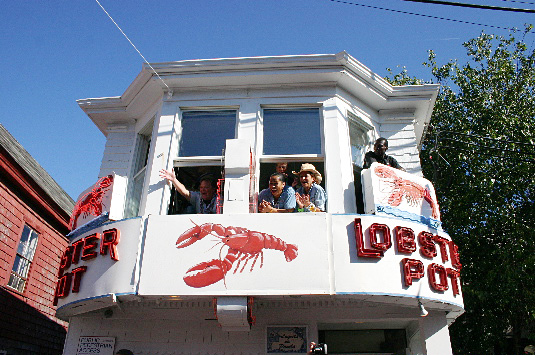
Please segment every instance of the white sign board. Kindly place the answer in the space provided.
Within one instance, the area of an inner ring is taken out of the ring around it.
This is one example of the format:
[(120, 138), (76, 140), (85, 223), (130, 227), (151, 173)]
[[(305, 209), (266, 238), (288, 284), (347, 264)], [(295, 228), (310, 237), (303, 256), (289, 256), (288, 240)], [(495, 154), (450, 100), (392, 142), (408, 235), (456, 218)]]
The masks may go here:
[(94, 219), (104, 214), (108, 214), (109, 220), (118, 220), (123, 218), (124, 205), (125, 199), (127, 180), (123, 177), (115, 174), (111, 174), (101, 178), (93, 185), (80, 194), (73, 209), (69, 225), (72, 231), (88, 223)]
[(434, 188), (430, 181), (424, 178), (378, 163), (373, 163), (370, 168), (362, 171), (362, 180), (365, 209), (365, 213), (397, 217), (422, 223), (424, 223), (436, 228), (440, 226), (440, 214)]
[(402, 219), (365, 215), (332, 215), (335, 280), (336, 294), (386, 295), (401, 296), (412, 298), (418, 297), (437, 300), (463, 307), (463, 302), (460, 281), (458, 255), (449, 235), (442, 231), (433, 229), (424, 224), (411, 222)]
[(139, 289), (139, 295), (224, 295), (287, 294), (330, 294), (329, 271), (329, 234), (327, 230), (327, 214), (302, 214), (281, 214), (276, 216), (265, 214), (235, 215), (199, 215), (149, 216), (148, 221)]
[(136, 270), (141, 236), (141, 223), (142, 219), (138, 217), (104, 224), (87, 232), (72, 240), (70, 245), (62, 257), (60, 271), (63, 276), (58, 283), (58, 289), (55, 294), (60, 296), (58, 300), (58, 310), (61, 314), (61, 308), (68, 304), (82, 300), (95, 298), (110, 294), (117, 294), (134, 293), (135, 287), (134, 271)]
[(83, 336), (80, 336), (76, 355), (113, 355), (115, 344), (115, 337)]

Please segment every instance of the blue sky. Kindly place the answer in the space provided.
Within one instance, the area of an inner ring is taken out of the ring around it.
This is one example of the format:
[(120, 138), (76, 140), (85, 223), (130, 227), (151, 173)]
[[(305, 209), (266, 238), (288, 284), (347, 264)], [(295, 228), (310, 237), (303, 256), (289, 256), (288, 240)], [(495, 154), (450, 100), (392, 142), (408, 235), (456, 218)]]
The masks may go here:
[[(507, 30), (428, 18), (324, 0), (240, 0), (152, 1), (130, 0), (99, 0), (127, 34), (149, 62), (166, 62), (179, 60), (272, 55), (335, 53), (345, 50), (379, 75), (386, 76), (388, 67), (398, 72), (397, 66), (406, 66), (412, 76), (430, 80), (429, 71), (421, 65), (431, 48), (437, 53), (439, 63), (456, 58), (463, 62), (466, 58), (463, 42), (480, 34), (483, 29), (487, 33), (506, 35)], [(0, 14), (0, 62), (2, 72), (0, 90), (0, 121), (7, 129), (74, 199), (85, 189), (96, 181), (106, 139), (77, 105), (76, 99), (121, 96), (141, 70), (142, 60), (94, 0), (55, 1), (21, 0), (3, 2)], [(525, 23), (535, 23), (535, 15), (414, 3), (397, 0), (354, 0), (353, 3), (495, 26), (523, 28)], [(500, 0), (458, 0), (471, 3), (513, 7), (535, 8), (535, 1), (531, 4)]]

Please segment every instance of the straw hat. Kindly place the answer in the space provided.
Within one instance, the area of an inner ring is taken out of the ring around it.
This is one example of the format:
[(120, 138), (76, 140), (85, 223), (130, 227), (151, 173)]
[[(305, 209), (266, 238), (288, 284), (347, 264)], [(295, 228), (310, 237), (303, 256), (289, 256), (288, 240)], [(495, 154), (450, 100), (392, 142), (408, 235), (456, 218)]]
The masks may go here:
[(292, 173), (295, 175), (300, 176), (301, 173), (304, 172), (308, 172), (312, 173), (315, 178), (317, 184), (321, 184), (322, 180), (322, 175), (315, 169), (314, 165), (307, 163), (305, 163), (301, 165), (301, 170), (298, 172), (293, 171)]

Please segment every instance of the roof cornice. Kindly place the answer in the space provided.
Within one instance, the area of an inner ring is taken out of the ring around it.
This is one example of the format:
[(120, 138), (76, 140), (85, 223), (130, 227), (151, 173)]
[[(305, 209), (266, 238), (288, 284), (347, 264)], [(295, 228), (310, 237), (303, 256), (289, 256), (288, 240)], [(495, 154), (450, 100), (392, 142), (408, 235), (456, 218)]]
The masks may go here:
[(123, 94), (119, 97), (99, 98), (78, 100), (78, 104), (106, 135), (108, 123), (136, 119), (141, 111), (140, 105), (146, 108), (149, 101), (161, 100), (166, 91), (201, 90), (233, 89), (242, 88), (301, 85), (337, 85), (356, 96), (375, 110), (404, 108), (406, 106), (414, 106), (425, 123), (429, 121), (431, 111), (438, 92), (439, 86), (434, 84), (397, 86), (392, 85), (346, 52), (344, 51), (334, 54), (292, 55), (188, 60), (171, 62), (144, 64), (142, 70)]

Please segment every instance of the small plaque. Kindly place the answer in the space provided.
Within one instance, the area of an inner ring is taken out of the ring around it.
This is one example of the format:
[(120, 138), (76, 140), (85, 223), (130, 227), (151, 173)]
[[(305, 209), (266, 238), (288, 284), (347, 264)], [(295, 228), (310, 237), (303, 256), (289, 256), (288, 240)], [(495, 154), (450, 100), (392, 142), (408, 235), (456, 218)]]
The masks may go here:
[(266, 350), (268, 354), (307, 354), (307, 326), (267, 326), (267, 341)]
[(115, 337), (84, 336), (80, 336), (76, 355), (84, 355), (88, 354), (97, 355), (113, 355), (115, 344)]

